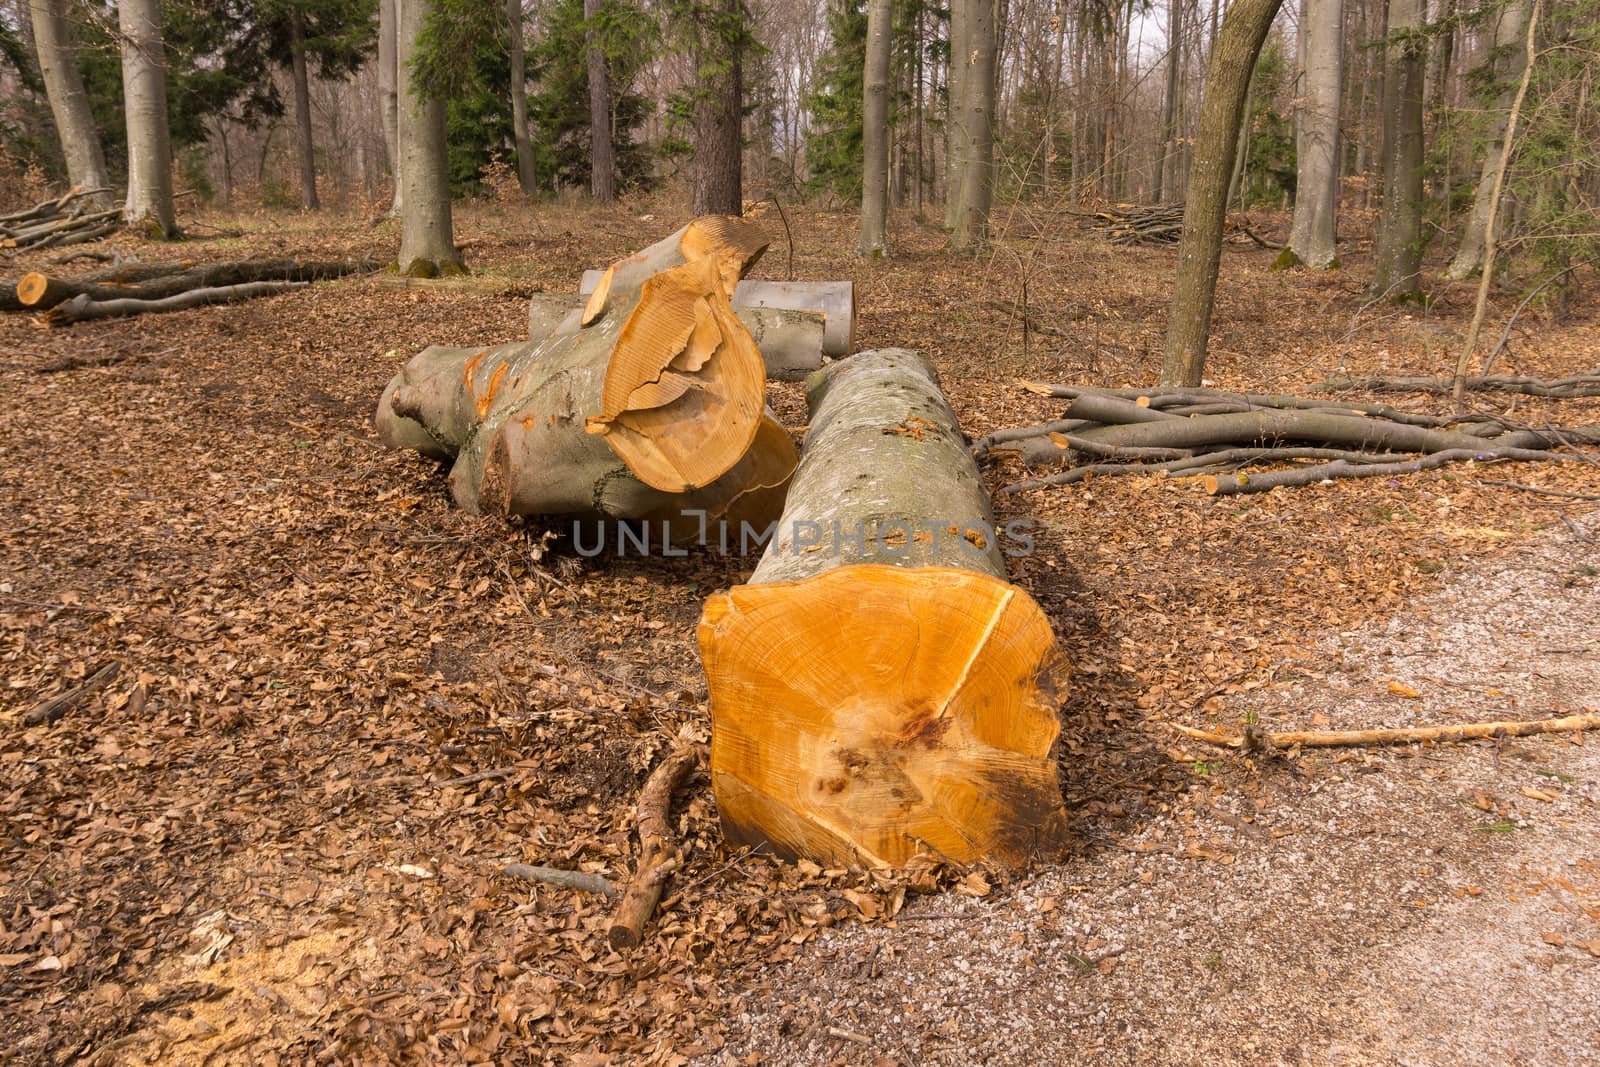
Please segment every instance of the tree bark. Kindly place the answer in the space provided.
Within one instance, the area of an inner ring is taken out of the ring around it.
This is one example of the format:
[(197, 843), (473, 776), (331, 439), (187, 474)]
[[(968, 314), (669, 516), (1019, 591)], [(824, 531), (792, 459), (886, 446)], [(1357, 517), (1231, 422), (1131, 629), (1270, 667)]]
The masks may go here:
[(868, 0), (868, 20), (864, 78), (863, 131), (863, 187), (858, 254), (864, 257), (881, 258), (887, 256), (886, 223), (888, 208), (888, 83), (891, 47), (891, 24), (893, 16), (893, 0)]
[(118, 11), (129, 161), (129, 173), (125, 217), (129, 223), (148, 229), (152, 236), (171, 240), (178, 236), (172, 185), (171, 146), (167, 115), (165, 63), (160, 0), (118, 0)]
[(695, 215), (717, 214), (739, 216), (743, 213), (741, 124), (743, 96), (742, 87), (742, 56), (746, 31), (743, 0), (721, 0), (721, 7), (711, 18), (702, 20), (698, 64), (698, 89), (694, 106), (695, 147), (692, 210)]
[(390, 217), (401, 217), (403, 213), (403, 184), (401, 177), (400, 127), (398, 114), (399, 102), (399, 35), (398, 0), (379, 0), (378, 57), (378, 79), (384, 135), (393, 188), (393, 198), (388, 213)]
[(967, 76), (970, 41), (968, 15), (971, 5), (964, 0), (959, 4), (952, 4), (948, 21), (949, 51), (947, 79), (945, 187), (945, 229), (953, 233), (957, 227), (961, 216), (966, 174), (965, 161), (970, 151), (970, 140), (967, 124)]
[(290, 39), (290, 59), (299, 155), (302, 207), (306, 210), (320, 210), (316, 184), (315, 149), (310, 97), (308, 67), (304, 45), (302, 16), (297, 12), (292, 12), (289, 19)]
[(513, 126), (513, 136), (519, 186), (524, 194), (531, 194), (535, 187), (534, 163), (528, 123), (522, 0), (506, 0), (506, 8), (510, 70), (510, 91)]
[(1421, 299), (1423, 164), (1423, 79), (1427, 46), (1421, 33), (1424, 22), (1424, 0), (1389, 0), (1384, 112), (1384, 194), (1377, 238), (1373, 292), (1390, 300), (1405, 301)]
[(396, 0), (399, 13), (398, 95), (401, 138), (401, 184), (403, 188), (402, 238), (397, 263), (399, 271), (410, 276), (429, 277), (465, 273), (465, 268), (454, 245), (446, 138), (446, 114), (444, 100), (418, 98), (413, 84), (411, 61), (417, 40), (433, 7), (432, 0)]
[(1237, 0), (1228, 8), (1213, 48), (1203, 94), (1194, 155), (1187, 184), (1178, 271), (1170, 307), (1161, 384), (1199, 386), (1202, 380), (1219, 265), (1230, 179), (1253, 68), (1282, 0)]
[(953, 414), (926, 359), (906, 349), (862, 353), (818, 372), (807, 382), (812, 422), (784, 512), (750, 581), (708, 600), (697, 633), (712, 704), (712, 783), (729, 843), (768, 846), (780, 856), (883, 866), (902, 865), (919, 853), (1015, 867), (1060, 850), (1066, 819), (1051, 753), (1059, 731), (1055, 672), (1060, 658), (1047, 619), (1027, 594), (1009, 582), (988, 498)]
[(32, 31), (41, 72), (68, 172), (69, 183), (74, 187), (94, 191), (85, 196), (94, 209), (104, 210), (114, 206), (102, 146), (78, 65), (76, 40), (64, 9), (65, 0), (30, 0)]
[(1475, 351), (1487, 308), (1489, 292), (1498, 250), (1498, 222), (1499, 206), (1521, 111), (1530, 84), (1535, 57), (1536, 35), (1540, 11), (1540, 0), (1534, 0), (1528, 20), (1523, 67), (1518, 88), (1509, 110), (1489, 199), (1489, 211), (1484, 229), (1484, 251), (1473, 316), (1454, 372), (1452, 395), (1458, 405), (1463, 401), (1470, 361)]
[(1497, 203), (1496, 191), (1501, 156), (1506, 142), (1511, 102), (1526, 65), (1527, 57), (1525, 49), (1518, 47), (1529, 20), (1529, 0), (1510, 0), (1499, 12), (1491, 41), (1498, 84), (1502, 86), (1497, 108), (1490, 121), (1490, 128), (1472, 207), (1466, 218), (1457, 251), (1445, 273), (1446, 278), (1457, 280), (1468, 277), (1480, 269), (1484, 261), (1489, 218)]
[[(687, 506), (718, 514), (739, 503), (742, 496), (786, 483), (794, 449), (781, 428), (763, 419), (764, 381), (759, 352), (728, 306), (726, 293), (766, 246), (739, 220), (702, 219), (612, 269), (613, 279), (587, 328), (542, 339), (484, 349), (427, 349), (391, 381), (378, 405), (377, 424), (384, 443), (456, 460), (449, 479), (456, 502), (467, 511), (523, 515), (569, 514), (634, 518), (681, 519)], [(649, 264), (640, 276), (628, 268)]]
[(608, 65), (602, 37), (594, 23), (601, 11), (601, 0), (584, 0), (584, 16), (589, 25), (586, 31), (586, 57), (590, 112), (591, 176), (591, 194), (596, 203), (609, 204), (615, 200), (615, 158), (611, 114), (611, 90)]
[(962, 194), (956, 227), (951, 239), (952, 251), (972, 251), (986, 243), (993, 190), (993, 122), (995, 107), (996, 44), (994, 0), (956, 0), (954, 8), (963, 11), (968, 34), (967, 70), (964, 79), (967, 140), (963, 166)]
[(1168, 176), (1175, 154), (1175, 120), (1180, 83), (1179, 77), (1182, 43), (1184, 6), (1189, 0), (1168, 0), (1168, 43), (1166, 83), (1161, 129), (1161, 143), (1154, 175), (1153, 203), (1161, 204), (1166, 191), (1175, 187), (1176, 181)]
[(1343, 12), (1339, 0), (1303, 0), (1302, 29), (1305, 39), (1303, 104), (1298, 111), (1295, 202), (1291, 234), (1286, 253), (1300, 264), (1319, 270), (1328, 269), (1336, 263), (1336, 226), (1340, 172), (1339, 161), (1339, 112), (1342, 95), (1343, 41)]

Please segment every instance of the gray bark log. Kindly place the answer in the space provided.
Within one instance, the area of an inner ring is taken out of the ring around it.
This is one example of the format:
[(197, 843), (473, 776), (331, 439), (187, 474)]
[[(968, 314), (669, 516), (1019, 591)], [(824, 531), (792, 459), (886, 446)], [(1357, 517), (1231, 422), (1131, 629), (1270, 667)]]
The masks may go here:
[[(905, 567), (946, 566), (981, 572), (1005, 580), (1006, 572), (988, 496), (954, 414), (939, 387), (936, 372), (924, 357), (908, 349), (886, 349), (862, 353), (817, 372), (806, 383), (811, 417), (802, 464), (795, 477), (776, 533), (748, 584), (798, 580), (844, 565), (869, 563)], [(960, 536), (966, 530), (986, 531), (987, 546), (981, 548)], [(825, 539), (821, 551), (805, 551), (814, 535)], [(847, 540), (859, 530), (867, 534), (860, 542)], [(903, 544), (888, 544), (903, 534)], [(842, 543), (832, 542), (837, 529)]]
[[(821, 314), (824, 320), (823, 355), (839, 358), (849, 355), (853, 348), (855, 311), (853, 283), (847, 281), (831, 282), (789, 282), (745, 279), (739, 283), (731, 300), (734, 309), (765, 308)], [(592, 293), (602, 273), (598, 270), (587, 270), (582, 277), (579, 294), (580, 300)]]

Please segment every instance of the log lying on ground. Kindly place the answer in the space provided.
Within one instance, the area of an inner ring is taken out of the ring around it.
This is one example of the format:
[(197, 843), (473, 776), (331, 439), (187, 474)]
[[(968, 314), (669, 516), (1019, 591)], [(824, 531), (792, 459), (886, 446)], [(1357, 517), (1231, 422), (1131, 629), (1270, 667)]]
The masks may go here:
[(39, 204), (31, 208), (0, 217), (0, 248), (21, 251), (78, 244), (97, 239), (115, 231), (120, 225), (120, 210), (93, 211), (87, 198), (107, 191), (103, 189), (85, 190), (74, 188), (62, 197)]
[[(1467, 378), (1465, 388), (1472, 391), (1496, 391), (1551, 398), (1572, 398), (1600, 396), (1600, 368), (1562, 378), (1545, 380), (1526, 377), (1496, 376)], [(1313, 388), (1322, 391), (1362, 390), (1366, 391), (1447, 394), (1453, 392), (1453, 381), (1447, 378), (1411, 377), (1368, 377), (1364, 378), (1337, 378), (1316, 384)]]
[[(1212, 495), (1251, 493), (1338, 479), (1392, 476), (1465, 460), (1559, 461), (1575, 458), (1551, 449), (1600, 441), (1600, 428), (1513, 430), (1504, 421), (1477, 416), (1463, 422), (1401, 412), (1375, 405), (1348, 406), (1298, 398), (1178, 389), (1144, 393), (1024, 384), (1029, 390), (1072, 399), (1061, 420), (1037, 427), (1001, 431), (977, 443), (974, 450), (981, 455), (1011, 454), (1034, 466), (1068, 466), (1057, 474), (1006, 485), (1007, 492), (1074, 483), (1095, 475), (1146, 474), (1201, 478)], [(1241, 466), (1317, 460), (1319, 465), (1244, 474)]]
[(118, 298), (95, 300), (85, 293), (57, 305), (43, 316), (44, 321), (55, 326), (63, 326), (82, 321), (184, 310), (207, 305), (229, 303), (275, 295), (309, 287), (310, 282), (256, 282), (224, 287), (197, 289), (158, 299)]
[(930, 365), (915, 351), (887, 350), (859, 354), (821, 370), (807, 381), (812, 423), (782, 518), (749, 582), (708, 600), (698, 630), (713, 722), (711, 769), (719, 812), (730, 844), (768, 845), (780, 856), (898, 866), (923, 851), (963, 863), (980, 860), (1012, 867), (1059, 850), (1066, 823), (1052, 752), (1058, 733), (1056, 676), (1062, 664), (1047, 619), (1026, 592), (1009, 583), (986, 491)]
[[(765, 280), (742, 280), (735, 289), (730, 301), (736, 309), (762, 309), (803, 312), (822, 316), (824, 321), (823, 355), (836, 358), (847, 356), (853, 348), (855, 317), (854, 284), (848, 281), (809, 282), (789, 282)], [(603, 277), (603, 272), (590, 270), (584, 273), (580, 286), (579, 298), (588, 298)]]
[(1184, 207), (1180, 204), (1147, 206), (1116, 204), (1097, 209), (1089, 215), (1089, 225), (1111, 243), (1124, 245), (1163, 244), (1176, 243), (1181, 235)]
[[(731, 301), (737, 316), (752, 334), (763, 357), (769, 378), (797, 382), (822, 366), (824, 357), (841, 358), (852, 350), (855, 317), (853, 284), (849, 282), (784, 282), (747, 280), (738, 282)], [(529, 337), (535, 340), (578, 330), (583, 324), (583, 310), (553, 293), (535, 293), (529, 303)], [(603, 271), (590, 270), (584, 273), (578, 298), (586, 302), (605, 278)]]
[[(199, 290), (227, 288), (264, 282), (311, 282), (376, 271), (381, 267), (376, 259), (332, 261), (298, 261), (289, 257), (217, 263), (200, 266), (172, 264), (180, 269), (158, 273), (164, 267), (125, 268), (92, 274), (81, 278), (57, 278), (36, 271), (24, 275), (15, 286), (19, 308), (46, 311), (80, 297), (88, 303), (99, 304), (119, 300), (157, 301)], [(46, 314), (46, 321), (61, 321)]]
[[(673, 539), (681, 539), (684, 521), (703, 511), (706, 521), (772, 513), (794, 466), (795, 452), (787, 433), (764, 413), (764, 378), (759, 354), (726, 300), (730, 279), (750, 267), (765, 246), (757, 230), (739, 219), (703, 218), (619, 266), (590, 326), (544, 339), (482, 349), (431, 348), (416, 356), (389, 384), (378, 404), (377, 425), (385, 444), (455, 461), (449, 478), (454, 498), (466, 511), (524, 515), (570, 515), (659, 520), (674, 525)], [(654, 272), (635, 269), (647, 260)]]

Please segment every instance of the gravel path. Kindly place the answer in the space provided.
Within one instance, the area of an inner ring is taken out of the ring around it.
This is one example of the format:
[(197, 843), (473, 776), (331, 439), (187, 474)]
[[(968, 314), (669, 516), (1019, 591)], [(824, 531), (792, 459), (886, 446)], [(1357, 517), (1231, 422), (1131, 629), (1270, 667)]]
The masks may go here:
[[(1132, 835), (1117, 836), (1080, 821), (1085, 846), (1071, 861), (979, 898), (946, 895), (910, 905), (896, 927), (846, 926), (827, 932), (791, 965), (746, 973), (734, 1037), (717, 1062), (910, 1064), (1203, 1063), (1591, 1064), (1600, 1060), (1600, 736), (1563, 736), (1425, 748), (1326, 750), (1296, 758), (1222, 759), (1198, 746), (1195, 779)], [(1268, 687), (1224, 702), (1220, 721), (1235, 724), (1252, 711), (1267, 728), (1368, 726), (1541, 717), (1600, 708), (1600, 515), (1504, 559), (1467, 571), (1405, 617), (1330, 638)], [(1111, 797), (1139, 783), (1107, 783)]]

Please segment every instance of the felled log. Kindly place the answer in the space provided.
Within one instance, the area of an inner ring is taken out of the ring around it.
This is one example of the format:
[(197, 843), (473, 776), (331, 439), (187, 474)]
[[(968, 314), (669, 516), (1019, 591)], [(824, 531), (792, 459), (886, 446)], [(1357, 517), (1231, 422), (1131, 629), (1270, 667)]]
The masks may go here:
[(207, 305), (229, 303), (279, 294), (308, 287), (310, 282), (256, 282), (222, 287), (195, 289), (158, 299), (142, 299), (127, 297), (95, 300), (88, 294), (81, 294), (57, 305), (44, 314), (43, 321), (54, 326), (69, 325), (81, 321), (184, 310)]
[[(1496, 391), (1551, 398), (1568, 398), (1600, 396), (1600, 368), (1558, 379), (1544, 380), (1526, 377), (1496, 376), (1466, 378), (1465, 388), (1470, 391)], [(1366, 377), (1362, 378), (1338, 378), (1319, 383), (1314, 388), (1325, 391), (1360, 390), (1386, 392), (1430, 393), (1441, 394), (1453, 392), (1453, 381), (1447, 378), (1411, 377)]]
[(102, 272), (79, 279), (53, 277), (40, 272), (28, 272), (16, 285), (17, 300), (21, 307), (44, 311), (80, 296), (96, 303), (122, 299), (155, 301), (202, 289), (226, 288), (261, 282), (311, 282), (378, 270), (380, 265), (376, 259), (301, 262), (288, 257), (218, 263), (159, 273), (133, 270)]
[[(824, 357), (839, 358), (848, 355), (854, 345), (854, 295), (852, 282), (786, 282), (747, 280), (738, 282), (731, 300), (736, 314), (755, 338), (770, 379), (798, 381), (821, 367)], [(547, 294), (536, 294), (530, 302), (530, 337), (537, 339), (555, 333), (570, 332), (580, 327), (583, 314), (565, 310)], [(586, 270), (580, 285), (580, 298), (588, 300), (604, 279), (604, 271)]]
[(115, 680), (121, 669), (121, 662), (111, 661), (102, 665), (87, 676), (84, 682), (44, 701), (23, 715), (20, 721), (25, 726), (34, 726), (54, 722)]
[(1026, 592), (1009, 583), (986, 491), (931, 366), (916, 352), (894, 349), (863, 353), (831, 365), (808, 379), (811, 426), (781, 520), (749, 582), (709, 599), (697, 630), (711, 696), (713, 784), (726, 837), (734, 845), (767, 845), (779, 856), (896, 866), (925, 851), (965, 864), (979, 860), (1012, 867), (1059, 849), (1066, 821), (1051, 753), (1059, 732), (1056, 681), (1060, 660), (1047, 619)]
[(727, 302), (727, 292), (766, 246), (758, 231), (740, 219), (705, 217), (614, 268), (606, 293), (590, 302), (591, 324), (570, 333), (484, 349), (427, 349), (406, 366), (380, 397), (376, 423), (385, 444), (455, 461), (449, 479), (454, 500), (467, 511), (521, 515), (578, 515), (676, 522), (675, 539), (692, 512), (705, 512), (709, 522), (746, 511), (769, 512), (794, 466), (794, 448), (785, 431), (764, 414), (764, 379), (759, 353)]

